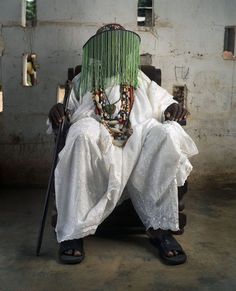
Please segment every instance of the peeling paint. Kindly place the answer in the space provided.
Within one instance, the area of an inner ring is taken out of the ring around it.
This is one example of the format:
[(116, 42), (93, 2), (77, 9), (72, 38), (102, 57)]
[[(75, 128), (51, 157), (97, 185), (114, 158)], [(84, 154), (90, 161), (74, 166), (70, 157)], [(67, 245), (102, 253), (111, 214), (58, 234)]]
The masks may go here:
[(176, 81), (182, 80), (185, 81), (189, 78), (189, 73), (190, 69), (189, 67), (181, 66), (175, 66), (174, 71), (175, 69), (175, 77)]
[(173, 28), (173, 23), (170, 22), (170, 21), (162, 19), (157, 19), (155, 22), (156, 26), (160, 28)]
[(141, 54), (140, 58), (141, 57), (140, 61), (141, 65), (152, 65), (152, 55), (148, 53), (143, 53), (145, 54)]

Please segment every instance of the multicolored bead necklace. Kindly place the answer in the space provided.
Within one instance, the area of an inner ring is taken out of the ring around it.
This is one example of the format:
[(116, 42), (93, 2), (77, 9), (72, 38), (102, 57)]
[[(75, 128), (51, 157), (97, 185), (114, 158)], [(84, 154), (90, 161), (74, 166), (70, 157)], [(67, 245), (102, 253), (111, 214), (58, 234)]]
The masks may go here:
[[(132, 135), (132, 130), (131, 125), (129, 119), (130, 113), (133, 105), (134, 99), (134, 90), (132, 86), (124, 85), (120, 85), (120, 98), (115, 102), (111, 104), (105, 92), (105, 90), (101, 89), (98, 91), (94, 91), (93, 95), (93, 99), (95, 107), (95, 113), (100, 116), (100, 121), (107, 129), (113, 138), (113, 144), (120, 147), (123, 147), (128, 139)], [(114, 116), (116, 109), (116, 105), (114, 105), (120, 101), (120, 109), (118, 113)]]

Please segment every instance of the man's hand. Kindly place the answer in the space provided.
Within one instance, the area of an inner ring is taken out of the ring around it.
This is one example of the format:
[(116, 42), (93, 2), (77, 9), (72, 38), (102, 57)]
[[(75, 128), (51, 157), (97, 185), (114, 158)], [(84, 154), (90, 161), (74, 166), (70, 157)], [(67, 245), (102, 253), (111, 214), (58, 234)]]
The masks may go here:
[(63, 120), (65, 116), (65, 112), (63, 104), (59, 103), (56, 104), (50, 109), (49, 114), (48, 116), (50, 120), (54, 125), (59, 126), (59, 125)]
[(172, 103), (172, 104), (168, 106), (164, 113), (165, 117), (165, 120), (178, 121), (185, 120), (189, 114), (189, 113), (186, 108), (184, 108), (181, 104), (177, 103)]

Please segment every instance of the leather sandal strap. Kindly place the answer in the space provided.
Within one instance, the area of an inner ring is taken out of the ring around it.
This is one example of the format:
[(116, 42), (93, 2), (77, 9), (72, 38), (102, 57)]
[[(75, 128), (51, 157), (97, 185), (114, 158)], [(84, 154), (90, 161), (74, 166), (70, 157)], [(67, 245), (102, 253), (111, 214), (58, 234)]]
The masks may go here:
[(78, 250), (82, 255), (83, 251), (83, 239), (76, 239), (72, 240), (67, 240), (60, 243), (59, 253), (61, 254), (65, 252), (65, 251), (72, 250)]
[(176, 240), (172, 235), (172, 234), (168, 232), (167, 234), (163, 234), (162, 239), (160, 241), (160, 247), (166, 252), (164, 253), (169, 253), (171, 251), (177, 251), (179, 253), (183, 253), (183, 250), (179, 243)]

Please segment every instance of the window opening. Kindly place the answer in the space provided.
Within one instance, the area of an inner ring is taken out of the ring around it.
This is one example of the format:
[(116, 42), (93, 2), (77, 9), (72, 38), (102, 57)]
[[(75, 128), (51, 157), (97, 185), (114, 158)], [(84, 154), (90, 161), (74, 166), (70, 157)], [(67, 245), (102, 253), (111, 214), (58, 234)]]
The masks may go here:
[[(184, 107), (187, 108), (187, 86), (185, 85), (174, 85), (173, 88), (173, 99), (177, 101), (179, 103)], [(180, 123), (180, 125), (185, 126), (187, 122), (186, 120), (182, 120), (178, 123)]]
[(138, 26), (152, 27), (153, 25), (153, 0), (139, 0), (138, 3), (138, 11), (137, 22)]
[(236, 45), (236, 39), (235, 34), (236, 30), (236, 26), (232, 26), (228, 27), (225, 27), (224, 40), (224, 49), (223, 58), (226, 59), (236, 59), (236, 53), (235, 49)]
[(174, 100), (175, 100), (179, 103), (181, 103), (185, 108), (186, 106), (187, 93), (187, 89), (186, 85), (174, 85), (173, 88), (173, 94)]
[(63, 103), (64, 99), (65, 91), (65, 86), (63, 85), (59, 85), (57, 88), (57, 103)]
[(35, 86), (37, 83), (37, 75), (36, 54), (27, 54), (23, 55), (23, 85), (28, 87)]
[(37, 11), (36, 0), (22, 0), (22, 26), (24, 27), (28, 26), (26, 27), (36, 26), (37, 18)]
[(36, 0), (26, 0), (26, 25), (29, 26), (35, 26), (36, 24)]

